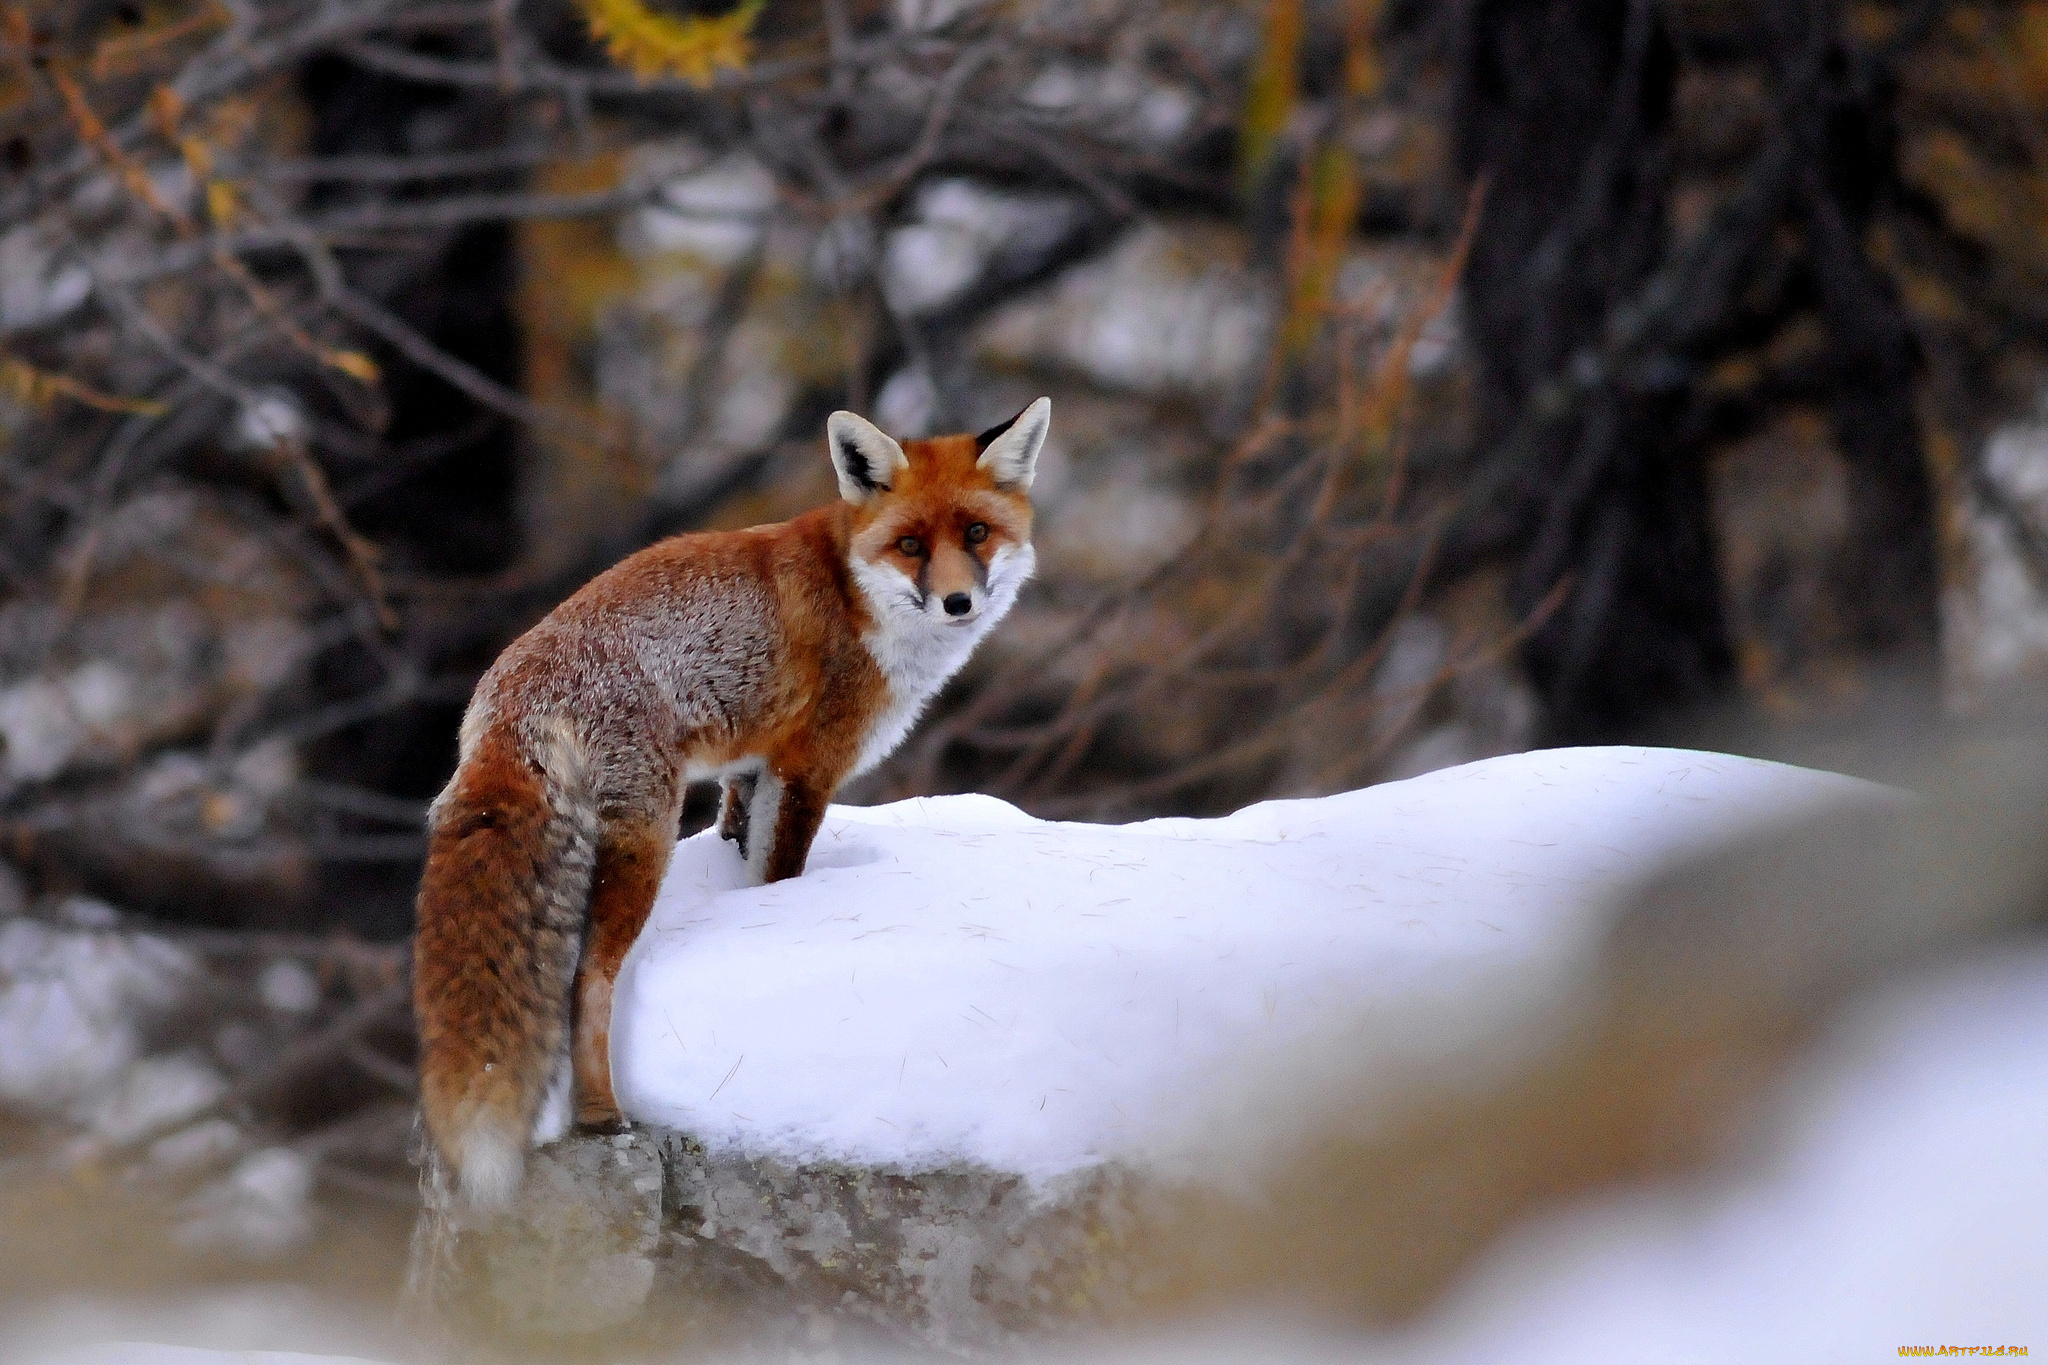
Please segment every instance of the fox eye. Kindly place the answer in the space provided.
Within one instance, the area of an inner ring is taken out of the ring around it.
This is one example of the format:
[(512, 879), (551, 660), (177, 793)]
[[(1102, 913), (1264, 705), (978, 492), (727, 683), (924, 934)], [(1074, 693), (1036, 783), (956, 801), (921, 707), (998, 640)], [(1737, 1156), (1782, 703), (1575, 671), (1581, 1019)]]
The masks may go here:
[(896, 548), (904, 555), (910, 557), (917, 557), (923, 555), (924, 547), (922, 541), (914, 536), (903, 536), (896, 543)]
[(987, 540), (989, 533), (989, 528), (986, 523), (976, 521), (966, 528), (965, 537), (968, 544), (979, 544)]

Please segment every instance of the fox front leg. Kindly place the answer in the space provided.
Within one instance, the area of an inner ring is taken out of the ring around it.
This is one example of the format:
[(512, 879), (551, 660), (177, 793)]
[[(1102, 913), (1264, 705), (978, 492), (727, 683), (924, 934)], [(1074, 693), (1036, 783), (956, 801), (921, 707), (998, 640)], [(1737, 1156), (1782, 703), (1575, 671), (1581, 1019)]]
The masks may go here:
[(745, 819), (748, 834), (745, 846), (749, 871), (755, 884), (779, 881), (802, 874), (808, 853), (822, 823), (831, 788), (805, 775), (780, 776), (771, 769), (760, 774)]
[(758, 785), (757, 774), (751, 772), (727, 776), (723, 779), (719, 825), (720, 837), (735, 842), (743, 861), (749, 854), (750, 810), (755, 799)]

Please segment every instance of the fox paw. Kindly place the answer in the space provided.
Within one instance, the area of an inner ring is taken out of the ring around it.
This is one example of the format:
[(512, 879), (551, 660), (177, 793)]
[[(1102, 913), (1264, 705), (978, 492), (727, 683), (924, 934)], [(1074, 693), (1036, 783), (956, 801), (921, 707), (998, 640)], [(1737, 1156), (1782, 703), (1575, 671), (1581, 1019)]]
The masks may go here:
[(629, 1132), (632, 1127), (631, 1123), (615, 1110), (605, 1111), (583, 1111), (577, 1115), (576, 1128), (579, 1133), (592, 1136), (606, 1136)]

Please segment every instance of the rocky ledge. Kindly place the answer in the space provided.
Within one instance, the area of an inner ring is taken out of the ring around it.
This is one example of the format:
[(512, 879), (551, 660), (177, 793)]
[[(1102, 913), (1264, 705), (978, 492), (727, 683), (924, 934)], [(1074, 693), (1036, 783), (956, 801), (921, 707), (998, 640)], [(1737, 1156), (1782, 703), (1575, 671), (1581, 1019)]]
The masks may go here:
[(1142, 1183), (1106, 1166), (1038, 1190), (1017, 1176), (963, 1165), (905, 1175), (831, 1162), (792, 1164), (768, 1157), (712, 1153), (686, 1135), (655, 1126), (616, 1135), (571, 1137), (536, 1152), (519, 1203), (495, 1220), (469, 1222), (431, 1168), (408, 1284), (413, 1305), (439, 1328), (468, 1340), (530, 1345), (535, 1338), (582, 1338), (615, 1350), (641, 1339), (670, 1350), (686, 1340), (767, 1342), (813, 1353), (852, 1342), (890, 1342), (950, 1352), (977, 1352), (1008, 1344), (1024, 1334), (1110, 1318), (1136, 1298), (1127, 1246), (1139, 1227)]

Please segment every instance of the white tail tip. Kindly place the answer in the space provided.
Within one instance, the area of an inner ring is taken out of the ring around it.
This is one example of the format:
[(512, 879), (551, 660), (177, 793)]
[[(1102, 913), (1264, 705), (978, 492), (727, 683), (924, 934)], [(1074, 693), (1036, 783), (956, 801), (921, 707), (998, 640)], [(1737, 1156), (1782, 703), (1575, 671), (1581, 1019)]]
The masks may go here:
[(458, 1183), (464, 1200), (471, 1210), (480, 1213), (496, 1213), (508, 1208), (524, 1180), (525, 1144), (522, 1137), (494, 1124), (478, 1122), (462, 1139), (457, 1157)]

